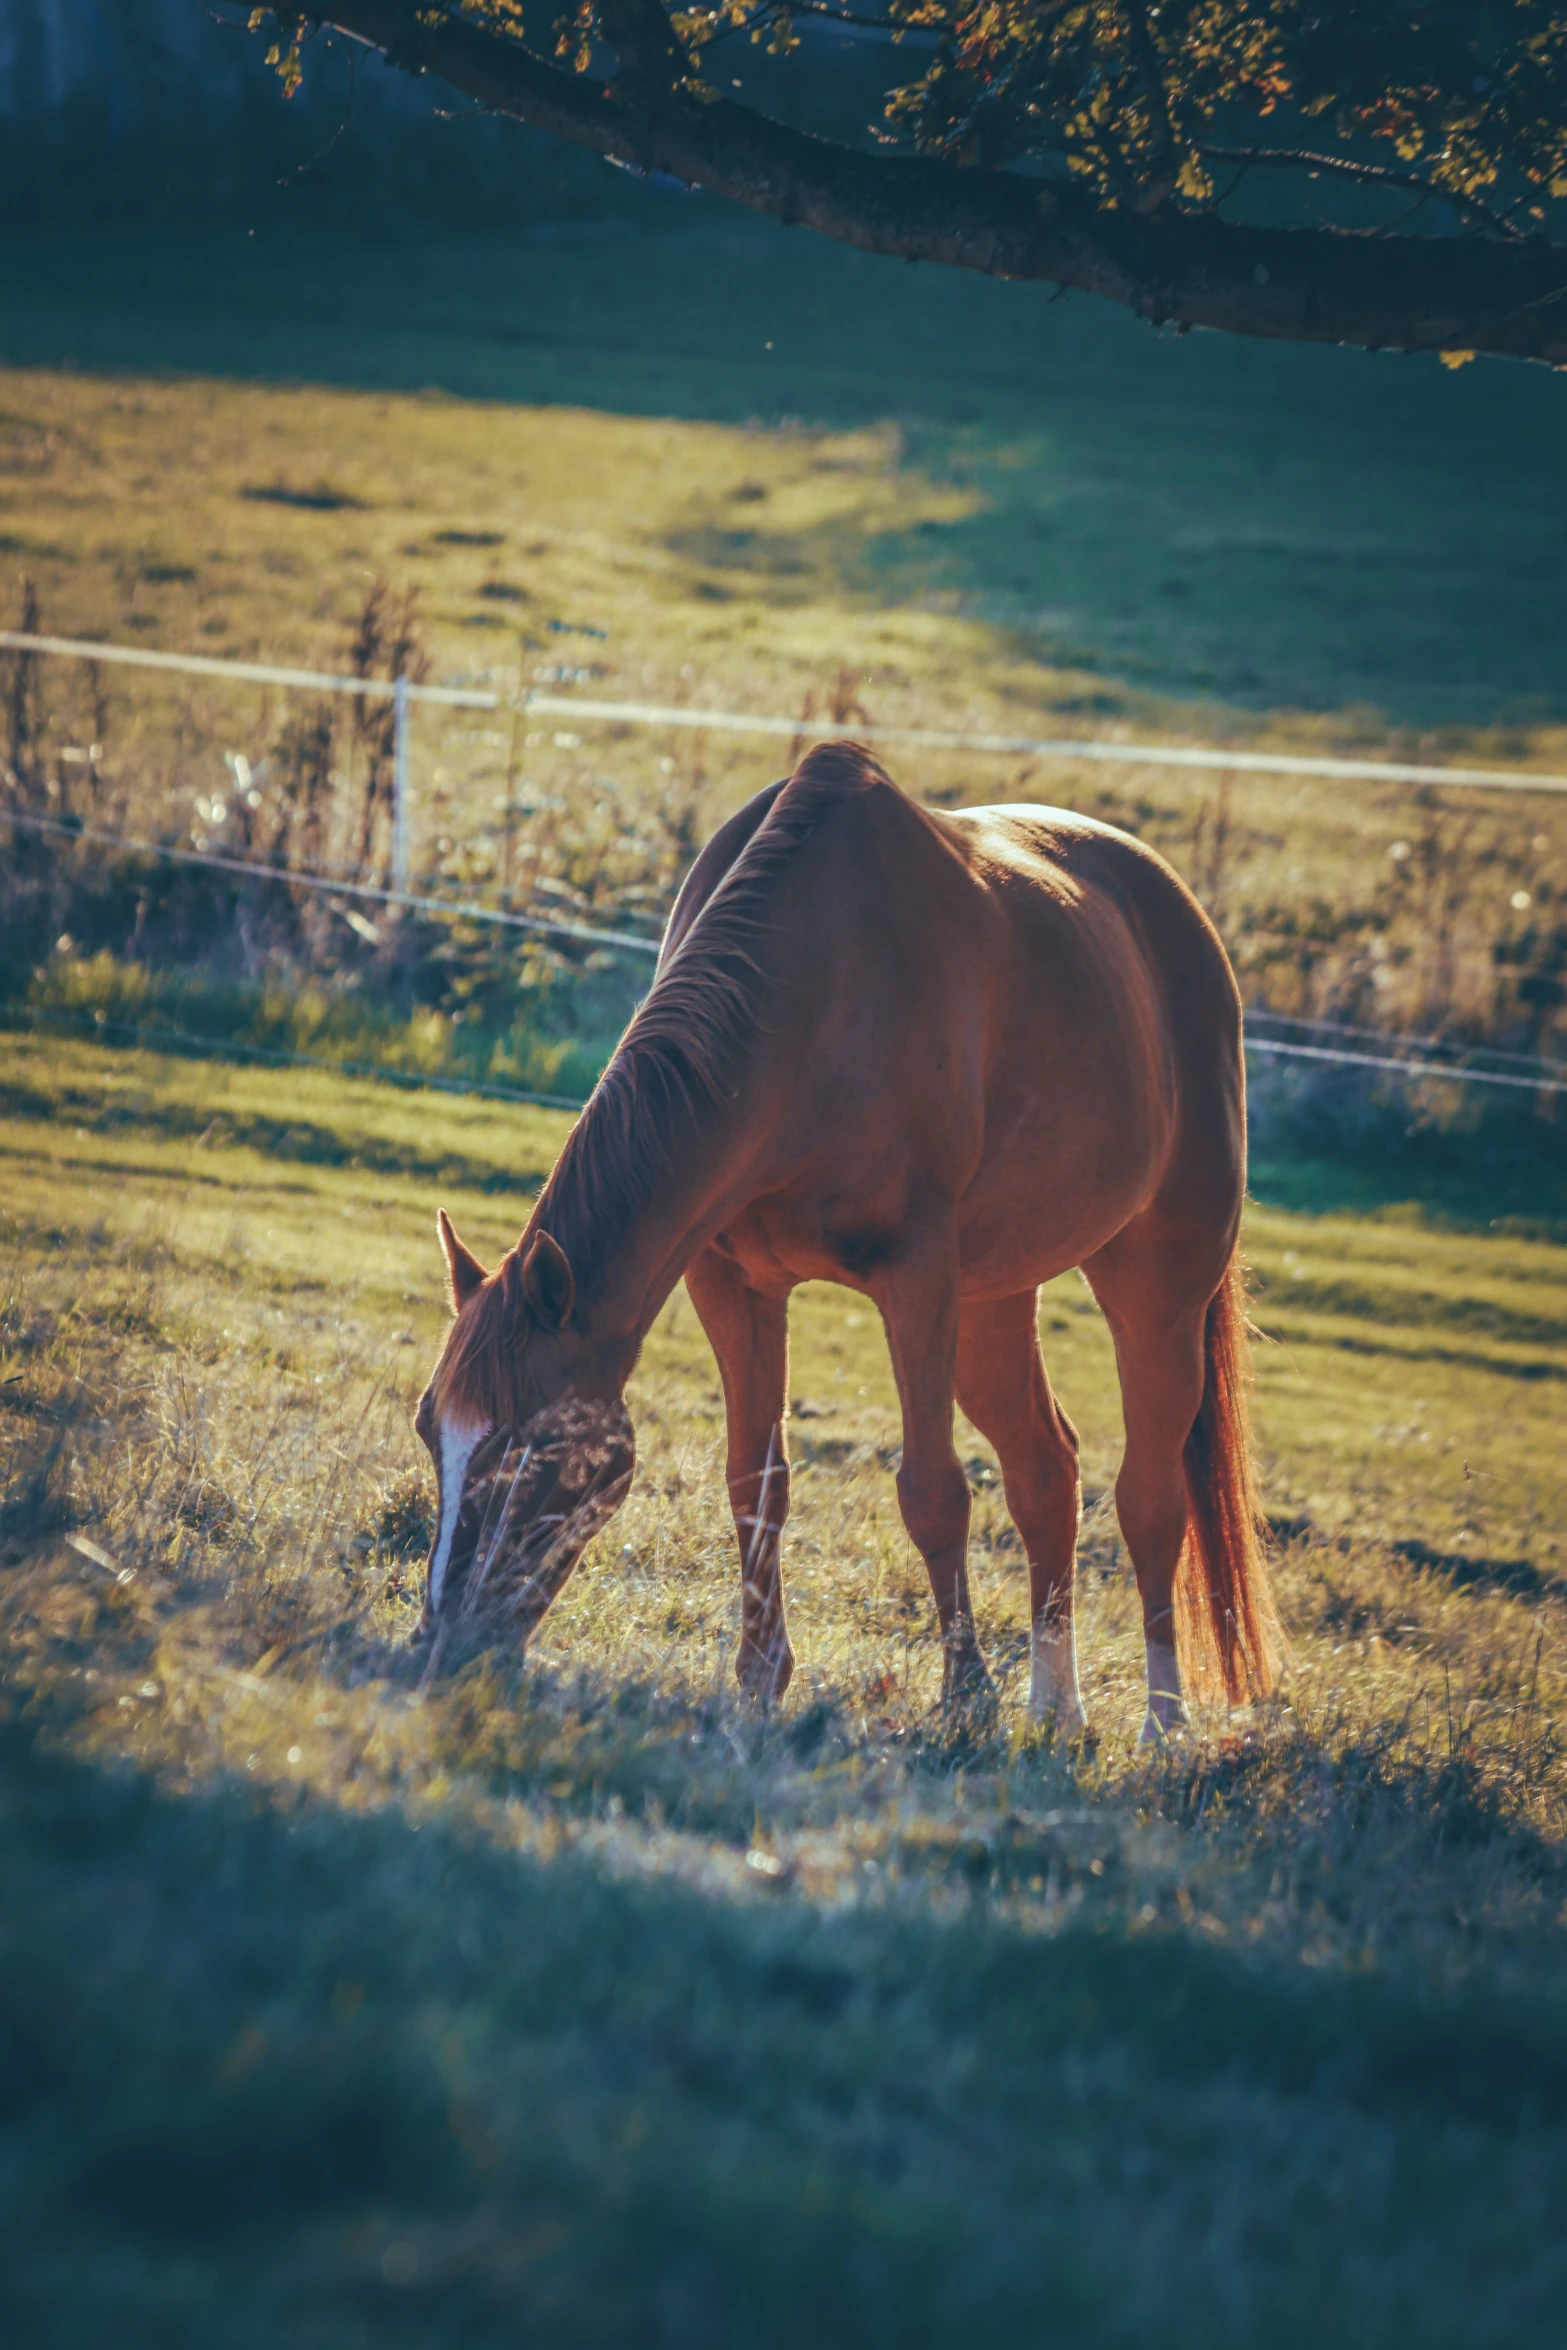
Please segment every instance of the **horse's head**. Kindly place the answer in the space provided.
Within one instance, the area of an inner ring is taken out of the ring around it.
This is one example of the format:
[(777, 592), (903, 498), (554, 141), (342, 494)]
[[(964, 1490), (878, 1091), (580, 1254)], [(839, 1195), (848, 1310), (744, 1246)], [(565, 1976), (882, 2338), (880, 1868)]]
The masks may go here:
[(453, 1324), (413, 1422), (435, 1464), (438, 1483), (436, 1530), (430, 1555), (421, 1636), (430, 1642), (430, 1671), (503, 1639), (522, 1647), (591, 1539), (625, 1496), (635, 1467), (633, 1428), (612, 1372), (581, 1325), (573, 1273), (563, 1249), (543, 1230), (525, 1237), (490, 1276), (463, 1244), (443, 1211), (437, 1220), (448, 1272)]

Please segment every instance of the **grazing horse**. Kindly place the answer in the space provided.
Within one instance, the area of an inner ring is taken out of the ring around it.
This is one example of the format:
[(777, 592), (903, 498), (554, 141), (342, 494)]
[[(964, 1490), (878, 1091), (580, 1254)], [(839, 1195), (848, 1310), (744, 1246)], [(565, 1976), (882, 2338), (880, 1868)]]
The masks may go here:
[(414, 1423), (438, 1468), (439, 1506), (421, 1633), (432, 1670), (499, 1638), (521, 1645), (630, 1483), (635, 1451), (623, 1393), (650, 1325), (682, 1275), (716, 1355), (726, 1395), (729, 1487), (742, 1568), (741, 1685), (764, 1702), (781, 1696), (793, 1671), (778, 1565), (787, 1504), (787, 1298), (799, 1282), (826, 1278), (870, 1297), (885, 1323), (902, 1410), (901, 1514), (927, 1568), (941, 1627), (948, 1698), (987, 1691), (965, 1570), (971, 1494), (953, 1442), (955, 1401), (994, 1446), (1031, 1577), (1031, 1713), (1084, 1733), (1073, 1625), (1079, 1443), (1045, 1375), (1035, 1315), (1040, 1284), (1080, 1266), (1112, 1329), (1126, 1429), (1115, 1501), (1140, 1591), (1149, 1685), (1145, 1740), (1184, 1720), (1183, 1679), (1245, 1700), (1273, 1687), (1277, 1634), (1258, 1537), (1246, 1421), (1247, 1338), (1237, 1240), (1246, 1172), (1239, 995), (1217, 934), (1171, 867), (1134, 837), (1073, 813), (1019, 804), (939, 814), (910, 802), (862, 747), (820, 746), (722, 826), (687, 876), (668, 924), (655, 980), (561, 1154), (520, 1241), (490, 1276), (439, 1216), (455, 1319)]

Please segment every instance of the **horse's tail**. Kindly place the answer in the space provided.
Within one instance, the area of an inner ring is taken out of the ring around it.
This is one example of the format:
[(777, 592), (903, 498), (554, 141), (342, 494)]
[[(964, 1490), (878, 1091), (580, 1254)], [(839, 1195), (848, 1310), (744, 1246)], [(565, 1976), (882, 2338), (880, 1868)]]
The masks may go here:
[(1205, 1379), (1200, 1411), (1185, 1443), (1183, 1461), (1188, 1501), (1188, 1532), (1175, 1579), (1174, 1608), (1177, 1643), (1185, 1674), (1196, 1692), (1217, 1680), (1231, 1703), (1270, 1695), (1275, 1687), (1284, 1648), (1263, 1548), (1263, 1527), (1253, 1474), (1249, 1418), (1250, 1359), (1243, 1274), (1237, 1252), (1207, 1309), (1204, 1335)]

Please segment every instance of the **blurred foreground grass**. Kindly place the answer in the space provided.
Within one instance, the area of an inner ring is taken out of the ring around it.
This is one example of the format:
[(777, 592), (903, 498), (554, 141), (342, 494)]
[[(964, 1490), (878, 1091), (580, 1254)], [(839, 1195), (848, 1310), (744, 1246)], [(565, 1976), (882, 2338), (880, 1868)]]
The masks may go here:
[(942, 1725), (929, 1597), (893, 1502), (893, 1395), (876, 1318), (844, 1292), (804, 1291), (793, 1315), (797, 1498), (785, 1573), (801, 1672), (777, 1719), (749, 1715), (732, 1687), (736, 1608), (715, 1373), (688, 1304), (676, 1294), (637, 1374), (638, 1484), (517, 1673), (501, 1658), (426, 1696), (404, 1670), (430, 1500), (407, 1420), (442, 1327), (432, 1209), (441, 1199), (483, 1254), (509, 1243), (566, 1127), (553, 1115), (8, 1037), (1, 1098), (0, 2251), (28, 2339), (210, 2344), (939, 2342), (1555, 2342), (1567, 2265), (1558, 2220), (1567, 2179), (1562, 1381), (1567, 1377), (1567, 1260), (1545, 1241), (1425, 1219), (1252, 1211), (1261, 1419), (1294, 1667), (1277, 1709), (1142, 1759), (1136, 1611), (1106, 1501), (1118, 1434), (1107, 1340), (1075, 1276), (1042, 1300), (1051, 1370), (1086, 1439), (1081, 1650), (1102, 1753), (1085, 1765), (1024, 1728), (1025, 1582), (983, 1444), (968, 1432), (981, 1629), (1004, 1690), (1000, 1730), (982, 1743)]

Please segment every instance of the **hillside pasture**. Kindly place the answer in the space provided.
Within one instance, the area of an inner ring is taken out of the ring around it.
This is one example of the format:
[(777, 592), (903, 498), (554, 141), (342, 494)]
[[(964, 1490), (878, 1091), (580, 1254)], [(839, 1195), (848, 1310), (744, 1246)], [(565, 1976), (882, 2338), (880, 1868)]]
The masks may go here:
[[(436, 1204), (488, 1259), (514, 1239), (567, 1129), (550, 1111), (82, 1042), (152, 1028), (580, 1093), (641, 979), (440, 928), (367, 939), (335, 911), (249, 928), (256, 906), (77, 846), (9, 865), (0, 962), (0, 2247), (17, 2339), (203, 2350), (844, 2344), (1552, 2345), (1561, 2337), (1567, 2168), (1566, 1209), (1557, 1117), (1437, 1086), (1382, 1098), (1253, 1065), (1259, 1118), (1249, 1219), (1261, 1457), (1291, 1663), (1277, 1702), (1141, 1754), (1142, 1642), (1111, 1502), (1119, 1413), (1107, 1334), (1075, 1274), (1041, 1298), (1046, 1357), (1085, 1442), (1079, 1637), (1097, 1752), (1064, 1752), (1026, 1721), (1026, 1578), (985, 1444), (965, 1427), (979, 1627), (1001, 1693), (995, 1725), (944, 1720), (930, 1596), (893, 1498), (898, 1428), (882, 1331), (863, 1300), (810, 1287), (792, 1309), (795, 1502), (784, 1563), (798, 1678), (775, 1715), (749, 1712), (732, 1679), (739, 1610), (714, 1364), (678, 1291), (635, 1375), (638, 1481), (533, 1645), (420, 1692), (407, 1659), (434, 1496), (408, 1417), (443, 1331)], [(1161, 339), (1093, 304), (880, 263), (686, 202), (550, 223), (502, 240), (281, 234), (274, 223), (28, 233), (0, 249), (0, 563), (6, 618), (88, 638), (339, 668), (380, 582), (440, 678), (885, 723), (1154, 737), (1567, 771), (1558, 625), (1567, 545), (1559, 382), (1525, 370)], [(1567, 1032), (1567, 801), (932, 754), (894, 768), (928, 800), (1056, 799), (1131, 826), (1181, 866), (1222, 928), (1252, 1005), (1561, 1057)], [(654, 930), (697, 841), (788, 757), (732, 736), (422, 713), (414, 741), (418, 878)], [(3, 759), (30, 805), (187, 845), (271, 849), (286, 817), (322, 861), (355, 862), (368, 744), (304, 695), (6, 660)]]
[(1258, 1420), (1292, 1662), (1278, 1703), (1150, 1758), (1132, 1746), (1143, 1703), (1135, 1602), (1108, 1499), (1119, 1435), (1108, 1339), (1076, 1275), (1042, 1296), (1046, 1355), (1086, 1442), (1080, 1643), (1098, 1756), (1061, 1753), (1025, 1722), (1026, 1581), (983, 1442), (959, 1432), (975, 1493), (975, 1600), (1002, 1699), (994, 1733), (943, 1722), (930, 1597), (892, 1496), (897, 1423), (881, 1331), (863, 1300), (815, 1287), (795, 1300), (792, 1447), (800, 1469), (785, 1566), (799, 1676), (775, 1717), (748, 1712), (731, 1678), (738, 1612), (714, 1367), (682, 1292), (659, 1320), (633, 1385), (639, 1477), (519, 1668), (500, 1655), (423, 1694), (406, 1668), (432, 1491), (407, 1418), (442, 1331), (435, 1203), (487, 1257), (512, 1240), (566, 1130), (550, 1113), (9, 1036), (0, 1048), (3, 1727), (4, 2259), (32, 2339), (233, 2343), (923, 2343), (966, 2334), (1107, 2343), (1554, 2342), (1565, 2276), (1557, 2213), (1567, 2181), (1567, 2003), (1562, 1996), (1567, 1580), (1559, 1417), (1567, 1362), (1567, 1271), (1558, 1245), (1405, 1207), (1307, 1215), (1261, 1163), (1245, 1238), (1256, 1291)]
[[(31, 579), (44, 629), (162, 649), (342, 669), (379, 582), (439, 679), (810, 718), (1120, 740), (1129, 763), (895, 755), (898, 779), (926, 800), (1053, 800), (1137, 829), (1183, 870), (1218, 922), (1254, 1006), (1567, 1057), (1567, 798), (1139, 768), (1137, 737), (1567, 772), (1559, 626), (1567, 534), (1559, 384), (1540, 370), (1161, 337), (1103, 304), (886, 263), (693, 201), (648, 199), (608, 220), (542, 221), (503, 238), (350, 234), (220, 218), (161, 239), (117, 226), (14, 237), (0, 255), (0, 603), (18, 620)], [(424, 884), (544, 901), (548, 911), (653, 930), (697, 841), (789, 763), (788, 741), (487, 712), (419, 712), (413, 740), (414, 872)], [(275, 689), (46, 662), (22, 695), (7, 658), (7, 760), (38, 806), (201, 847), (361, 867), (369, 744), (341, 707)], [(139, 873), (100, 888), (98, 851), (74, 861), (71, 920), (0, 940), (0, 985), (83, 1009), (81, 986), (48, 966), (55, 936), (163, 966), (224, 961), (224, 977), (298, 988), (301, 961), (356, 1012), (407, 978), (333, 913), (283, 935), (155, 887), (143, 922)], [(564, 1040), (597, 1053), (628, 1008), (640, 965), (578, 981), (542, 948), (499, 967), (490, 938), (426, 957), (418, 1001), (438, 1017), (406, 1058), (564, 1092), (547, 1065)], [(235, 757), (249, 761), (265, 804), (251, 817), (235, 788)], [(113, 983), (86, 1009), (126, 1016)]]
[[(1135, 414), (1147, 391), (1121, 344), (1088, 322), (1061, 354), (1103, 388), (1130, 479), (1122, 484), (1079, 394), (1054, 438), (993, 425), (934, 436), (885, 413), (842, 425), (726, 421), (296, 385), (11, 369), (0, 380), (0, 544), (17, 618), (78, 638), (342, 671), (370, 625), (381, 663), (402, 625), (438, 680), (827, 720), (1114, 738), (1128, 763), (889, 750), (899, 781), (938, 804), (1010, 798), (1072, 806), (1139, 831), (1185, 872), (1222, 929), (1250, 1003), (1287, 1015), (1441, 1035), (1559, 1059), (1567, 1050), (1567, 797), (1138, 767), (1136, 736), (1567, 771), (1567, 740), (1547, 695), (1441, 699), (1462, 660), (1472, 601), (1423, 602), (1419, 646), (1405, 640), (1405, 588), (1388, 598), (1444, 390), (1411, 376), (1396, 403), (1412, 445), (1377, 477), (1351, 579), (1318, 595), (1301, 533), (1354, 451), (1321, 420), (1296, 419), (1298, 470), (1275, 476), (1263, 414), (1250, 460), (1216, 443), (1201, 380), (1150, 338), (1142, 356), (1182, 397), (1162, 431), (1159, 481)], [(390, 749), (341, 703), (270, 687), (49, 659), (20, 674), (3, 655), (6, 762), (30, 811), (242, 859), (275, 856), (373, 880), (387, 873)], [(416, 881), (652, 936), (698, 843), (804, 745), (683, 727), (612, 724), (503, 709), (417, 712), (411, 824)], [(50, 961), (95, 949), (297, 995), (305, 972), (326, 979), (365, 1059), (372, 998), (410, 1011), (408, 969), (320, 907), (283, 927), (235, 891), (124, 864), (92, 842), (59, 852), (59, 883), (8, 919), (0, 984), (81, 1010), (82, 986)], [(487, 932), (428, 947), (413, 994), (437, 1019), (419, 1054), (518, 1081), (520, 1025), (544, 1028), (520, 1062), (532, 1089), (549, 1091), (549, 1044), (604, 1048), (646, 974), (636, 960), (589, 979), (529, 933), (501, 954)], [(1289, 555), (1234, 604), (1227, 556), (1203, 630), (1260, 663), (1245, 694), (1172, 667), (1188, 601), (1148, 599), (1154, 511), (1181, 540), (1224, 511)], [(1533, 620), (1554, 611), (1550, 545), (1499, 535), (1471, 576), (1487, 614), (1527, 575)], [(1343, 617), (1401, 668), (1400, 709), (1326, 697)], [(1013, 604), (1030, 576), (1051, 579), (1072, 626), (1037, 630)], [(482, 1053), (460, 1050), (452, 1014), (490, 1022)], [(1466, 551), (1500, 477), (1463, 507)], [(706, 382), (687, 351), (679, 396), (693, 407)], [(120, 1019), (135, 991), (109, 985), (94, 1007)], [(1427, 598), (1431, 550), (1416, 558), (1408, 594)], [(1286, 642), (1315, 665), (1313, 684), (1276, 653)], [(1126, 571), (1113, 596), (1094, 567)]]
[(551, 223), (501, 236), (347, 234), (218, 221), (154, 240), (138, 225), (15, 236), (1, 253), (4, 486), (0, 549), (90, 620), (296, 660), (324, 615), (350, 616), (358, 564), (395, 565), (423, 583), (448, 647), (488, 662), (509, 613), (481, 590), (496, 579), (530, 596), (509, 616), (606, 627), (609, 652), (572, 638), (556, 648), (674, 681), (682, 669), (795, 693), (841, 660), (879, 685), (888, 716), (1002, 700), (1094, 718), (1190, 715), (1357, 742), (1508, 731), (1563, 767), (1558, 611), (1567, 561), (1567, 487), (1558, 383), (1547, 371), (1487, 362), (1450, 373), (1434, 359), (1161, 335), (1101, 302), (880, 260), (713, 205), (650, 200), (635, 219)]

